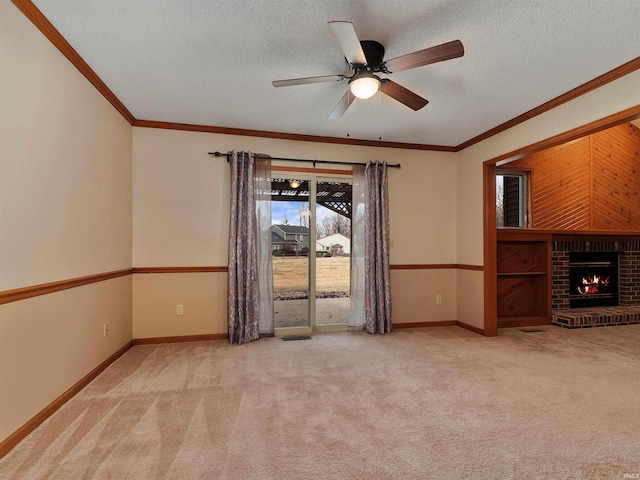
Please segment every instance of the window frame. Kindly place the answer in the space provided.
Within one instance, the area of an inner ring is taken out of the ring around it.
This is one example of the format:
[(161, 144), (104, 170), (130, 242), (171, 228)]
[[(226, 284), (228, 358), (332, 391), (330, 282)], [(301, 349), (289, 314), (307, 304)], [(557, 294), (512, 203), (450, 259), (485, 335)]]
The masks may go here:
[[(496, 168), (496, 228), (515, 228), (524, 229), (531, 228), (532, 221), (531, 208), (531, 179), (532, 173), (531, 169)], [(498, 189), (499, 183), (497, 177), (514, 177), (518, 178), (518, 225), (504, 225), (506, 218), (506, 192), (504, 188), (505, 184), (504, 179), (501, 183), (503, 187), (502, 197), (502, 215), (498, 215)], [(499, 224), (502, 219), (502, 225)]]

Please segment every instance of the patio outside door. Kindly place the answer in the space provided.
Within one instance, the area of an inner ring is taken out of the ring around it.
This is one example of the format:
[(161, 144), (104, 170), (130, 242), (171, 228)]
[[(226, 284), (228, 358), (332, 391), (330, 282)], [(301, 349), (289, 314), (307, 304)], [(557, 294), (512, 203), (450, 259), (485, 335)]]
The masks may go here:
[(289, 175), (277, 178), (277, 174), (271, 179), (272, 195), (272, 226), (271, 230), (274, 300), (274, 326), (276, 335), (307, 335), (315, 331), (346, 331), (349, 323), (350, 303), (351, 184), (343, 178), (330, 178), (307, 175), (290, 179)]

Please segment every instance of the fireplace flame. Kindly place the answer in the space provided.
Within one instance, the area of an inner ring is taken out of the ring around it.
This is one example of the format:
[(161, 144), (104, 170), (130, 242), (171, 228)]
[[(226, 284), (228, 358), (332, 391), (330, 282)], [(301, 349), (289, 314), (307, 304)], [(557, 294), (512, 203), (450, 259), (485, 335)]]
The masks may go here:
[(588, 295), (600, 293), (600, 289), (605, 290), (608, 285), (610, 281), (610, 276), (589, 275), (581, 278), (582, 284), (578, 286), (578, 292), (583, 295)]

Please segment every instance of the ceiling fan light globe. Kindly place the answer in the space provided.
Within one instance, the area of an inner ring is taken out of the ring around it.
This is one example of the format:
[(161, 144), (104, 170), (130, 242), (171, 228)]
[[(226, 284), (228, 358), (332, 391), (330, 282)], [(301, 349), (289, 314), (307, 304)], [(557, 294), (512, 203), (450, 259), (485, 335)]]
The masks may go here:
[(379, 79), (376, 76), (373, 75), (369, 76), (363, 76), (353, 79), (350, 83), (350, 88), (351, 92), (356, 98), (363, 99), (367, 99), (372, 97), (379, 89), (381, 84)]

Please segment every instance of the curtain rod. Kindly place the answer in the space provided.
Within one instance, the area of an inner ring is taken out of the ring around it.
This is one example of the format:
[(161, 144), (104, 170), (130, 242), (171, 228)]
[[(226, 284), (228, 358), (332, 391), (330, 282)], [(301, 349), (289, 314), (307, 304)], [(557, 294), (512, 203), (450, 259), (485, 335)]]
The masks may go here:
[[(287, 161), (298, 162), (306, 162), (313, 163), (315, 168), (316, 164), (327, 164), (350, 165), (361, 165), (365, 166), (367, 163), (355, 162), (343, 162), (327, 160), (304, 159), (300, 159), (279, 157), (274, 157), (262, 155), (254, 155), (255, 158), (261, 158), (266, 159)], [(216, 151), (214, 152), (207, 152), (211, 155), (218, 157), (223, 156), (227, 157), (228, 162), (228, 155), (232, 152), (223, 153)], [(392, 168), (400, 168), (402, 164), (387, 164), (387, 167)]]

